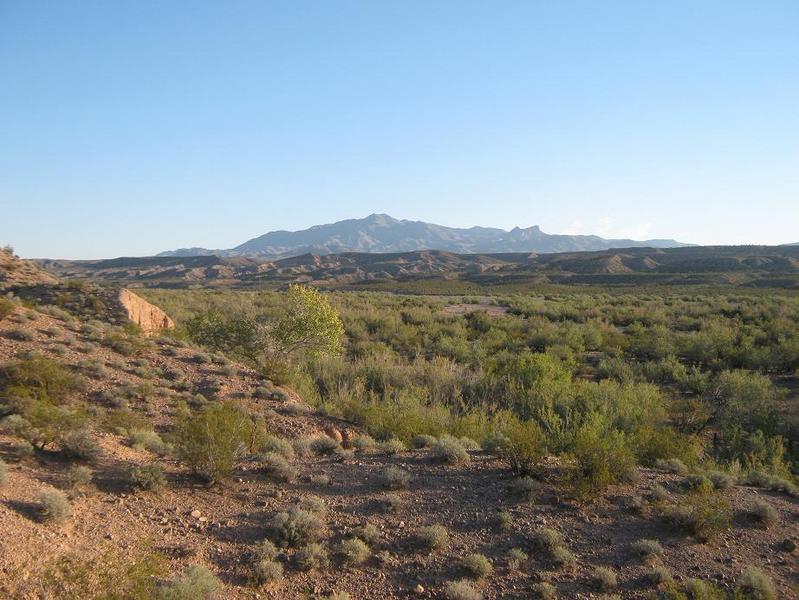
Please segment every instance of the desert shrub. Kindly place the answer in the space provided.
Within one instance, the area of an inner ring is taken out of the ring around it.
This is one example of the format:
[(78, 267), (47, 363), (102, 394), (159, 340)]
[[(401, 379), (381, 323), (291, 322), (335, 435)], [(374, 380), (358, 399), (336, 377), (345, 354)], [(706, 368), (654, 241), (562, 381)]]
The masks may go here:
[(321, 455), (330, 455), (337, 451), (341, 448), (340, 444), (337, 440), (325, 435), (320, 435), (312, 439), (311, 444), (311, 448), (314, 453)]
[(539, 582), (541, 583), (536, 583), (531, 586), (531, 592), (534, 598), (538, 598), (544, 600), (550, 600), (556, 597), (557, 589), (553, 585), (547, 582)]
[(14, 454), (20, 459), (27, 458), (33, 456), (35, 452), (35, 448), (31, 443), (26, 440), (23, 440), (14, 445)]
[(219, 403), (210, 405), (198, 413), (182, 417), (176, 429), (175, 439), (179, 455), (196, 474), (211, 482), (228, 475), (234, 467), (237, 460), (245, 450), (244, 442), (252, 428), (252, 422), (239, 408), (227, 403)]
[(222, 590), (223, 586), (219, 580), (207, 567), (199, 565), (190, 566), (181, 576), (174, 579), (156, 593), (157, 600), (209, 600), (214, 597)]
[(371, 546), (378, 542), (380, 538), (380, 531), (374, 525), (366, 524), (355, 529), (353, 533), (354, 536)]
[(91, 432), (85, 429), (79, 429), (66, 433), (61, 442), (62, 451), (66, 457), (89, 461), (95, 459), (100, 451), (100, 447)]
[(660, 585), (672, 582), (673, 578), (671, 573), (668, 568), (663, 565), (655, 564), (646, 574), (646, 579), (651, 583), (655, 585)]
[(734, 478), (729, 474), (722, 471), (711, 471), (706, 475), (711, 482), (714, 488), (718, 490), (722, 490), (729, 489), (734, 483)]
[(779, 522), (779, 514), (773, 506), (764, 501), (756, 501), (750, 512), (751, 516), (763, 527), (768, 529)]
[(68, 470), (66, 478), (69, 488), (84, 488), (91, 485), (93, 477), (93, 473), (91, 469), (84, 465), (74, 465)]
[(482, 600), (483, 595), (469, 583), (465, 581), (451, 581), (446, 583), (444, 593), (447, 600)]
[(13, 340), (20, 341), (29, 342), (35, 339), (34, 333), (29, 329), (21, 327), (15, 327), (10, 329), (6, 332), (6, 336)]
[(291, 441), (292, 447), (296, 455), (300, 457), (306, 457), (310, 456), (313, 452), (312, 447), (311, 449), (312, 438), (304, 437), (299, 438), (295, 438)]
[(322, 517), (326, 516), (328, 511), (328, 506), (319, 496), (306, 496), (301, 499), (298, 505), (299, 508)]
[(470, 456), (457, 438), (449, 435), (443, 435), (435, 441), (431, 448), (431, 452), (435, 459), (448, 464), (461, 464), (470, 462)]
[(396, 494), (388, 494), (381, 498), (380, 503), (381, 508), (383, 512), (390, 513), (396, 513), (403, 504), (402, 498)]
[(0, 427), (9, 435), (25, 438), (30, 437), (33, 429), (31, 423), (21, 415), (17, 414), (11, 414), (0, 421)]
[(146, 465), (144, 466), (135, 466), (131, 469), (129, 478), (132, 486), (137, 489), (144, 490), (154, 490), (162, 488), (167, 483), (162, 468), (156, 465)]
[(741, 481), (746, 485), (765, 488), (774, 491), (778, 491), (793, 496), (799, 496), (799, 489), (793, 482), (775, 475), (757, 470), (753, 470)]
[(658, 459), (655, 463), (655, 467), (666, 472), (674, 474), (683, 475), (688, 474), (688, 468), (680, 459), (673, 458), (669, 459)]
[(570, 487), (576, 497), (582, 499), (591, 499), (602, 493), (608, 486), (630, 478), (634, 472), (635, 466), (633, 454), (627, 445), (623, 434), (619, 431), (604, 431), (597, 423), (590, 423), (580, 428), (576, 433), (572, 452), (576, 465), (570, 479)]
[(506, 554), (507, 565), (509, 570), (515, 571), (520, 569), (523, 563), (527, 561), (529, 557), (524, 551), (519, 548), (511, 548)]
[(269, 523), (269, 527), (278, 543), (293, 547), (303, 546), (318, 541), (324, 529), (324, 523), (320, 515), (298, 507), (293, 507), (285, 511), (277, 513)]
[(133, 448), (141, 450), (143, 449), (158, 455), (162, 456), (170, 454), (172, 450), (169, 444), (165, 443), (159, 434), (154, 431), (145, 429), (133, 429), (129, 431), (127, 443)]
[(615, 572), (609, 568), (605, 567), (597, 567), (592, 571), (591, 579), (593, 587), (603, 592), (608, 592), (611, 590), (616, 588), (618, 584)]
[(461, 564), (464, 570), (472, 577), (478, 579), (488, 577), (493, 574), (493, 566), (486, 556), (477, 553), (473, 553), (465, 556), (462, 560)]
[(379, 480), (382, 487), (392, 490), (404, 489), (407, 488), (410, 483), (411, 477), (407, 471), (395, 466), (388, 466), (379, 475)]
[(285, 459), (290, 460), (294, 458), (295, 454), (294, 448), (289, 440), (272, 435), (266, 435), (260, 449), (266, 452), (276, 453), (284, 457)]
[(420, 434), (413, 437), (411, 441), (411, 447), (415, 449), (429, 448), (437, 441), (435, 437), (431, 435), (425, 434)]
[(275, 452), (268, 452), (261, 456), (260, 460), (263, 465), (265, 472), (274, 479), (278, 481), (287, 483), (293, 481), (297, 475), (297, 469), (290, 464), (282, 455)]
[(327, 475), (323, 473), (319, 474), (315, 474), (310, 477), (310, 481), (313, 485), (322, 486), (328, 486), (331, 482), (331, 478)]
[(407, 450), (405, 443), (400, 440), (396, 438), (391, 438), (391, 439), (381, 442), (377, 445), (378, 451), (384, 454), (388, 455), (392, 455), (403, 452)]
[(376, 441), (370, 436), (366, 434), (357, 437), (353, 442), (355, 449), (360, 452), (364, 452), (368, 451), (372, 449), (376, 446)]
[(557, 530), (545, 527), (535, 530), (531, 537), (531, 542), (538, 550), (551, 551), (555, 548), (563, 545), (563, 537)]
[(339, 546), (338, 553), (343, 566), (348, 567), (360, 565), (368, 559), (371, 553), (368, 545), (362, 540), (355, 537), (344, 539)]
[(0, 486), (2, 486), (5, 482), (7, 478), (7, 471), (8, 471), (6, 463), (1, 459), (0, 460)]
[(295, 555), (295, 559), (298, 566), (301, 570), (306, 571), (319, 570), (327, 568), (329, 564), (329, 557), (325, 546), (319, 543), (312, 543), (306, 545), (299, 549)]
[(531, 501), (535, 499), (540, 492), (542, 487), (540, 482), (528, 476), (515, 479), (512, 483), (511, 488), (514, 494), (521, 499), (527, 501)]
[(768, 576), (759, 569), (755, 567), (748, 567), (739, 579), (737, 585), (736, 592), (743, 594), (745, 598), (753, 600), (776, 600), (778, 596), (774, 585)]
[(8, 298), (0, 297), (0, 320), (2, 320), (12, 313), (15, 308), (15, 303)]
[(253, 577), (258, 584), (267, 584), (278, 580), (282, 578), (284, 569), (282, 563), (268, 558), (259, 558), (253, 566)]
[(457, 440), (463, 448), (468, 451), (475, 451), (480, 450), (480, 444), (472, 438), (466, 436), (462, 436)]
[(40, 518), (44, 521), (49, 522), (61, 522), (67, 519), (71, 514), (71, 507), (68, 499), (64, 492), (55, 489), (51, 489), (40, 492), (38, 500), (38, 510)]
[(726, 594), (723, 589), (710, 582), (697, 579), (689, 579), (685, 584), (685, 589), (688, 595), (691, 600), (725, 600)]
[(704, 488), (700, 488), (688, 494), (677, 504), (666, 508), (663, 513), (665, 520), (680, 530), (703, 542), (711, 539), (716, 535), (730, 527), (732, 518), (731, 506), (720, 493)]
[(517, 475), (529, 475), (534, 471), (544, 454), (544, 438), (536, 422), (532, 420), (522, 421), (513, 415), (506, 415), (499, 426), (498, 435), (495, 439), (497, 443), (495, 453), (508, 464), (509, 468)]
[(513, 516), (509, 512), (505, 511), (500, 511), (497, 515), (497, 524), (501, 530), (506, 531), (511, 529), (514, 521)]
[(556, 567), (560, 569), (574, 569), (576, 566), (576, 558), (572, 552), (567, 548), (563, 546), (557, 546), (551, 550), (551, 560)]
[(660, 557), (664, 553), (663, 548), (657, 540), (647, 539), (641, 539), (631, 544), (630, 549), (633, 555), (645, 561), (650, 561)]
[(420, 528), (416, 533), (415, 538), (418, 545), (422, 548), (428, 551), (433, 551), (445, 547), (449, 541), (449, 535), (447, 529), (441, 525), (436, 524)]
[(57, 362), (40, 356), (36, 356), (12, 364), (5, 368), (5, 382), (4, 391), (6, 396), (26, 398), (45, 401), (55, 404), (61, 404), (67, 401), (70, 395), (83, 389), (85, 381), (70, 372)]

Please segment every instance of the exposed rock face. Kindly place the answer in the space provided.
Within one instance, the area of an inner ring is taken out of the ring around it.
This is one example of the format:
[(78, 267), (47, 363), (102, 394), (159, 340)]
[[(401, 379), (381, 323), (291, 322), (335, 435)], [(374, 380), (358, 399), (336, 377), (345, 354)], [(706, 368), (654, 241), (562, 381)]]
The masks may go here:
[(152, 334), (164, 329), (169, 329), (174, 328), (174, 322), (168, 317), (164, 311), (135, 294), (129, 290), (124, 288), (119, 291), (118, 300), (126, 311), (129, 319), (140, 327), (145, 334)]

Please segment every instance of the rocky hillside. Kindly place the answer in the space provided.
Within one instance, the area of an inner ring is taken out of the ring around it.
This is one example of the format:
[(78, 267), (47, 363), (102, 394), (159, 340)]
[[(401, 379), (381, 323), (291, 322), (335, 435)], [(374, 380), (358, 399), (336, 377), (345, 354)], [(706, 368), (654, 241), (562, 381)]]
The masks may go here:
[(216, 250), (193, 248), (164, 252), (159, 256), (190, 256), (207, 255), (259, 257), (273, 259), (308, 254), (327, 254), (352, 252), (391, 253), (433, 250), (460, 253), (548, 252), (585, 251), (642, 246), (649, 247), (674, 247), (686, 245), (672, 240), (654, 240), (638, 241), (626, 239), (606, 239), (591, 235), (555, 235), (542, 232), (538, 226), (506, 230), (486, 227), (454, 228), (418, 221), (398, 220), (384, 214), (374, 214), (362, 219), (351, 219), (313, 227), (300, 231), (273, 231), (252, 239), (232, 249)]
[(682, 284), (702, 283), (794, 287), (799, 286), (799, 246), (732, 246), (727, 247), (639, 248), (593, 252), (577, 252), (546, 254), (457, 254), (439, 251), (426, 251), (399, 253), (352, 253), (321, 255), (310, 254), (273, 261), (245, 258), (227, 258), (215, 256), (123, 258), (93, 261), (40, 261), (45, 268), (66, 278), (85, 278), (124, 285), (158, 286), (165, 287), (252, 285), (268, 283), (309, 282), (331, 285), (347, 285), (367, 282), (420, 280), (433, 277), (463, 280), (480, 284), (499, 284), (533, 280), (539, 283)]

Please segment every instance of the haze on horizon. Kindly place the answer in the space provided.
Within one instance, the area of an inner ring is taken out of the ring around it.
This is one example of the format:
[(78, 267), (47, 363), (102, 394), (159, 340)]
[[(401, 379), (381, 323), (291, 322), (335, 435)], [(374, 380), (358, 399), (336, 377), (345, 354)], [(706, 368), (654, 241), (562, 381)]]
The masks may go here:
[(632, 1), (547, 3), (410, 2), (242, 3), (31, 3), (11, 0), (0, 7), (0, 208), (0, 244), (10, 243), (24, 257), (82, 258), (145, 255), (182, 247), (229, 248), (274, 229), (294, 230), (375, 213), (455, 227), (540, 227), (544, 232), (635, 239), (670, 238), (697, 244), (799, 243), (799, 4), (790, 1), (641, 3)]

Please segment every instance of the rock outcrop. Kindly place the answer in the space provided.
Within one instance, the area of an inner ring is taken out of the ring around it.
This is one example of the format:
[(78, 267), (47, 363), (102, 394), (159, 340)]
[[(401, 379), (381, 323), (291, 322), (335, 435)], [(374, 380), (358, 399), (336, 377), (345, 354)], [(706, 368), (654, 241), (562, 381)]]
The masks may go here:
[(174, 323), (164, 311), (127, 289), (124, 288), (119, 291), (118, 300), (127, 313), (128, 318), (139, 326), (146, 335), (156, 333), (163, 329), (169, 329), (174, 328)]

